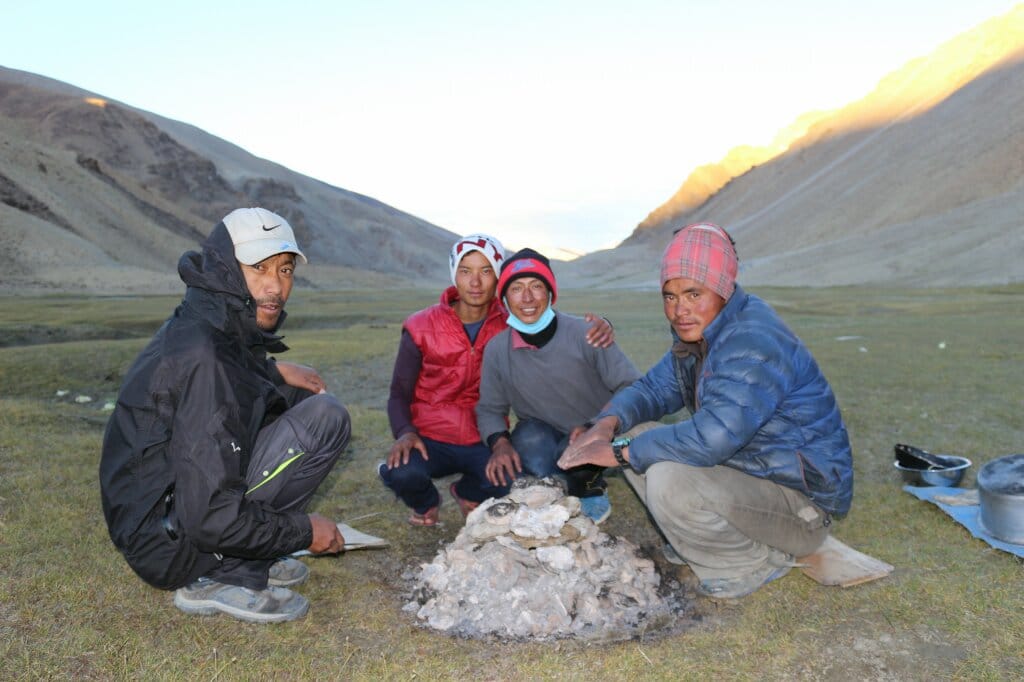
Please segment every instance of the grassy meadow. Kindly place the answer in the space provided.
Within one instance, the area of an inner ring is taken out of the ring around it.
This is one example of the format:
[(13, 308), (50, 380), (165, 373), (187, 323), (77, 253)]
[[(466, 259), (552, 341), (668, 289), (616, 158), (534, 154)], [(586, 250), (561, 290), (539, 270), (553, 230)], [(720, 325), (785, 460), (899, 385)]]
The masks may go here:
[[(171, 594), (151, 589), (135, 577), (107, 538), (99, 501), (97, 466), (104, 425), (124, 373), (135, 355), (177, 303), (177, 298), (20, 297), (0, 299), (0, 661), (0, 678), (19, 679), (532, 679), (1020, 679), (1024, 674), (1024, 563), (977, 540), (934, 506), (906, 495), (892, 466), (895, 442), (969, 457), (975, 462), (963, 485), (971, 487), (980, 464), (1024, 449), (1024, 286), (965, 290), (757, 289), (809, 345), (836, 391), (852, 439), (856, 473), (853, 510), (833, 530), (840, 540), (897, 567), (887, 579), (848, 589), (820, 586), (796, 571), (742, 601), (722, 606), (697, 598), (678, 628), (622, 643), (520, 642), (457, 639), (419, 626), (402, 608), (408, 599), (403, 573), (433, 558), (439, 543), (454, 538), (462, 520), (446, 492), (440, 529), (419, 529), (405, 524), (406, 510), (377, 481), (373, 468), (391, 444), (384, 406), (402, 318), (436, 299), (436, 292), (295, 292), (288, 306), (286, 359), (316, 366), (353, 414), (354, 436), (349, 450), (313, 501), (313, 510), (392, 541), (389, 549), (307, 560), (313, 576), (299, 589), (313, 604), (306, 619), (276, 626), (247, 625), (224, 616), (190, 617), (173, 608)], [(667, 349), (667, 332), (657, 292), (587, 292), (561, 291), (559, 310), (600, 312), (613, 319), (620, 344), (642, 370)], [(660, 541), (622, 477), (609, 479), (614, 511), (603, 530), (633, 539), (651, 553), (667, 581), (686, 578), (659, 555)]]

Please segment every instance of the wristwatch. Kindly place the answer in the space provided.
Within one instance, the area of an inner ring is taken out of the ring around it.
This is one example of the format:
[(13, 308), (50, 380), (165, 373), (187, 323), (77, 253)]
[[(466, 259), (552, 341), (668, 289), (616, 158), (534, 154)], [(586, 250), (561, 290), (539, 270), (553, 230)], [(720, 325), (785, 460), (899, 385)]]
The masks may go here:
[(628, 463), (623, 456), (622, 449), (630, 444), (632, 438), (626, 437), (620, 437), (613, 440), (611, 443), (613, 454), (619, 466), (624, 467), (628, 466)]

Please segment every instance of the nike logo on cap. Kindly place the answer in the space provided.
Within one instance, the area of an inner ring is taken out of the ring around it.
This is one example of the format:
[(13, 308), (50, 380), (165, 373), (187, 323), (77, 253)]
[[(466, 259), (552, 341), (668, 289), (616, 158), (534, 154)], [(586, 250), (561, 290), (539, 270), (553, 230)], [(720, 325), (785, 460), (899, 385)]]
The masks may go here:
[(268, 227), (264, 226), (261, 228), (265, 231), (271, 231), (281, 226), (278, 224), (271, 227)]

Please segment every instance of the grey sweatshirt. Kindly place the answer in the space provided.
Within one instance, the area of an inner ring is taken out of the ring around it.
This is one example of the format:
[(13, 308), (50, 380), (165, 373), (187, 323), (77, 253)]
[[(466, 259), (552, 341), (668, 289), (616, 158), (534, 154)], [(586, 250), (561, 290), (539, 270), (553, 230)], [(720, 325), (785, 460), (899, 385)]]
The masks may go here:
[(557, 332), (541, 349), (526, 345), (514, 330), (508, 328), (493, 338), (485, 347), (479, 399), (476, 410), (479, 431), (484, 443), (492, 435), (508, 429), (507, 418), (511, 410), (520, 419), (537, 419), (567, 433), (599, 412), (615, 392), (633, 383), (641, 374), (616, 344), (604, 350), (590, 346), (585, 339), (589, 325), (584, 319), (557, 312)]

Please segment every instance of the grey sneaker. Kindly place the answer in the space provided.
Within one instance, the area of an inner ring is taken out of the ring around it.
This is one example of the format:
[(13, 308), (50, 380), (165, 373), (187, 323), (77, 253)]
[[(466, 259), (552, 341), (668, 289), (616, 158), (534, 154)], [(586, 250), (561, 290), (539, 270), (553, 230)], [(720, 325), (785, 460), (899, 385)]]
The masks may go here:
[(174, 605), (185, 613), (204, 615), (210, 615), (222, 612), (244, 621), (259, 623), (270, 623), (296, 620), (308, 612), (309, 602), (304, 597), (283, 587), (269, 586), (265, 589), (258, 591), (238, 586), (223, 584), (207, 578), (202, 578), (175, 591)]
[(784, 576), (788, 573), (792, 565), (792, 558), (780, 552), (773, 552), (773, 555), (765, 565), (749, 574), (733, 578), (722, 578), (702, 580), (697, 587), (697, 592), (702, 595), (714, 599), (738, 599), (749, 595), (768, 583)]
[(272, 586), (283, 587), (288, 587), (300, 584), (306, 581), (309, 575), (309, 568), (302, 562), (290, 557), (283, 557), (276, 560), (269, 569), (268, 584)]

